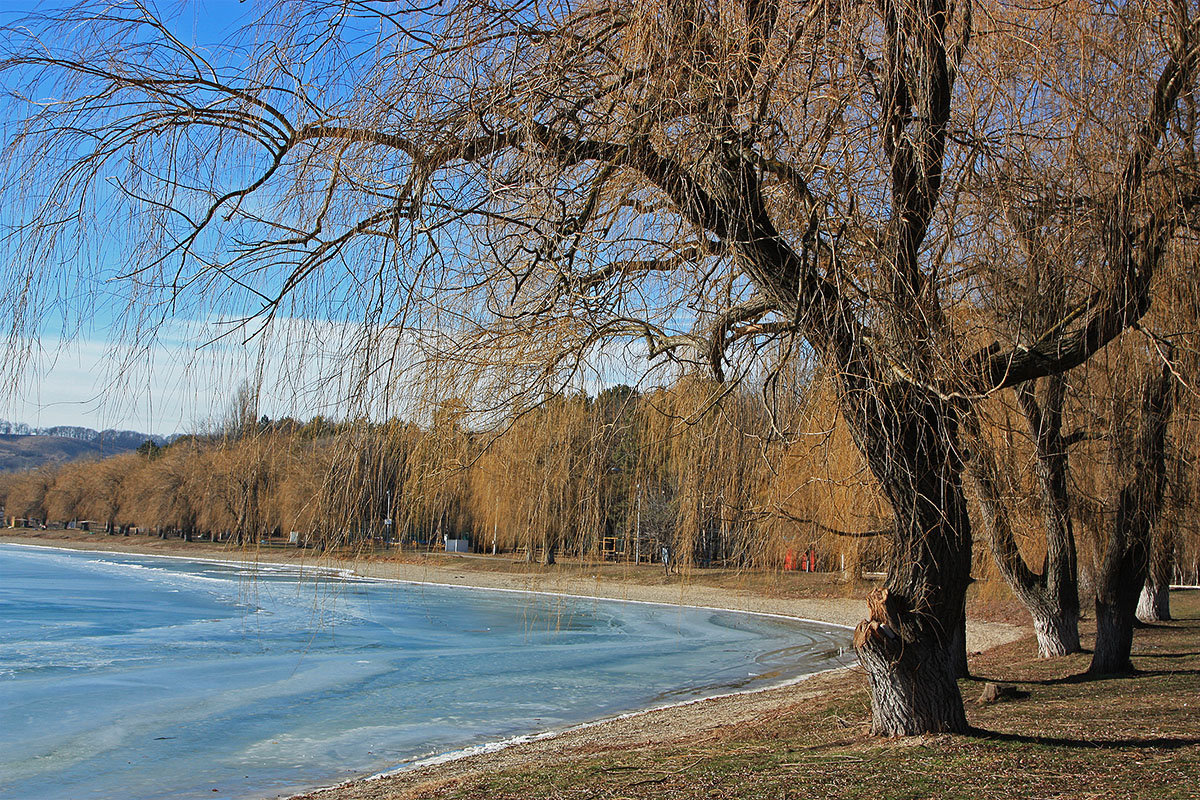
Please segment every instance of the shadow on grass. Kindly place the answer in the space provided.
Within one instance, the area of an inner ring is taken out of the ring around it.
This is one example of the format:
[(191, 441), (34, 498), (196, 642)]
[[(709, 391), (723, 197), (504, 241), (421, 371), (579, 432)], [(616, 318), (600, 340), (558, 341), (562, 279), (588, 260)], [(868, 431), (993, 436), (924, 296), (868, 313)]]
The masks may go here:
[(1190, 651), (1188, 652), (1158, 653), (1141, 654), (1136, 657), (1147, 659), (1151, 659), (1170, 658), (1168, 659), (1193, 657), (1200, 656), (1200, 651)]
[[(975, 681), (1047, 686), (1071, 685), (1120, 680), (1131, 680), (1149, 677), (1200, 675), (1200, 669), (1184, 669), (1146, 670), (1136, 669), (1131, 672), (1096, 674), (1086, 671), (1065, 676), (1043, 679), (1026, 679), (991, 677), (972, 675), (971, 679)], [(1156, 655), (1143, 658), (1160, 658), (1165, 656)]]
[(967, 735), (983, 740), (1086, 749), (1160, 749), (1171, 750), (1200, 745), (1200, 737), (1167, 737), (1104, 739), (1085, 739), (1062, 737), (1031, 735), (990, 731), (985, 729), (973, 728)]

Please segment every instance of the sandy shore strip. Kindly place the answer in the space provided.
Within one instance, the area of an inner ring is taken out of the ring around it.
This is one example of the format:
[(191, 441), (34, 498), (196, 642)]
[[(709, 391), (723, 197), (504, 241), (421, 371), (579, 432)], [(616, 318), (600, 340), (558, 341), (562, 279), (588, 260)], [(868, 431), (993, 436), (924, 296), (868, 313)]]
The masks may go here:
[[(755, 592), (698, 585), (684, 581), (663, 586), (567, 574), (468, 570), (444, 564), (322, 557), (306, 551), (226, 549), (172, 541), (129, 539), (111, 536), (67, 537), (11, 535), (4, 531), (0, 543), (267, 564), (288, 564), (304, 569), (345, 570), (364, 577), (456, 586), (541, 592), (597, 598), (695, 606), (779, 615), (852, 627), (862, 619), (866, 607), (862, 598), (778, 598)], [(498, 749), (484, 747), (452, 754), (398, 772), (356, 780), (295, 797), (325, 800), (389, 800), (419, 796), (438, 786), (453, 783), (466, 776), (554, 762), (574, 754), (661, 744), (774, 715), (782, 706), (792, 706), (825, 691), (845, 670), (811, 676), (793, 685), (694, 701), (681, 705), (635, 713), (554, 733), (519, 738)], [(1022, 626), (968, 619), (967, 650), (981, 651), (1018, 639), (1028, 631)]]

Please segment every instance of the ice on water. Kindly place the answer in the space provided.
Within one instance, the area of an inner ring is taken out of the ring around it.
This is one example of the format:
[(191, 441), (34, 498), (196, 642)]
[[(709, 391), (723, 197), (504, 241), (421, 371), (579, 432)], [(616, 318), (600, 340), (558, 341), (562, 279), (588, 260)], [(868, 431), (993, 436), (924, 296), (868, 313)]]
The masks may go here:
[(778, 680), (835, 665), (847, 634), (837, 628), (710, 610), (363, 580), (342, 573), (140, 556), (0, 545), (0, 798), (266, 798), (379, 770), (459, 748), (741, 687), (756, 680)]

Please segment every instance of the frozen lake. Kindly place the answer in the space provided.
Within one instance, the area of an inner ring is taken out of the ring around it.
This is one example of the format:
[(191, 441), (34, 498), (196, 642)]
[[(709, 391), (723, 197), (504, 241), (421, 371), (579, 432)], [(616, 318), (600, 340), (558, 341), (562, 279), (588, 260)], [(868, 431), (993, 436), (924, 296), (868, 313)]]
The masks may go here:
[(657, 705), (775, 683), (846, 662), (838, 652), (850, 639), (845, 629), (770, 617), (682, 607), (366, 580), (333, 573), (301, 573), (289, 566), (240, 564), (0, 544), (0, 799), (262, 798), (286, 794), (468, 747)]

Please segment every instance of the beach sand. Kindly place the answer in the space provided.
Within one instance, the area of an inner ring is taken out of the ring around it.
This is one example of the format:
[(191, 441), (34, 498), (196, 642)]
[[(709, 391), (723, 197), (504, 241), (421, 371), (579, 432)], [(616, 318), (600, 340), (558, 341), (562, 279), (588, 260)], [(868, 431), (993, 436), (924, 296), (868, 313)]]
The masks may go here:
[[(3, 531), (0, 542), (10, 543), (266, 563), (285, 563), (320, 569), (343, 569), (368, 577), (439, 584), (555, 593), (600, 598), (698, 606), (776, 614), (846, 626), (856, 626), (866, 610), (862, 597), (779, 597), (752, 590), (702, 585), (680, 577), (667, 584), (580, 574), (585, 568), (543, 571), (512, 563), (512, 570), (478, 569), (465, 560), (455, 562), (447, 558), (409, 561), (335, 558), (298, 550), (278, 549), (247, 550), (145, 537), (120, 537), (69, 531)], [(856, 667), (810, 677), (794, 685), (715, 698), (644, 712), (572, 729), (532, 741), (520, 742), (493, 752), (477, 753), (372, 779), (358, 780), (298, 796), (326, 800), (415, 798), (466, 776), (514, 768), (551, 764), (575, 754), (644, 747), (696, 737), (771, 716), (845, 683), (847, 671), (866, 681)], [(1028, 632), (1022, 625), (967, 619), (967, 648), (972, 653), (1016, 640)]]

